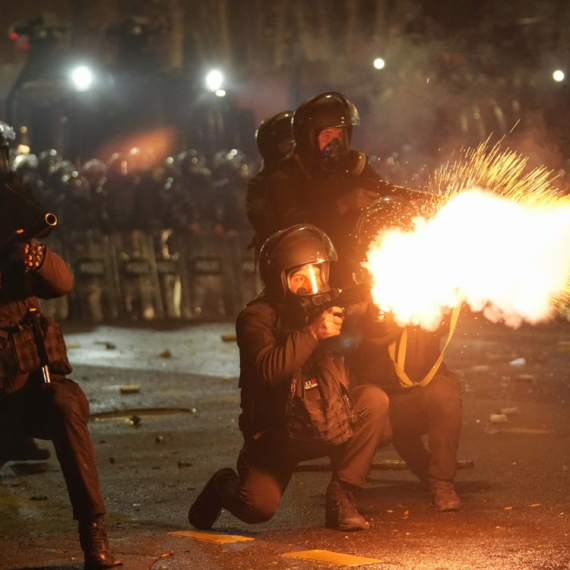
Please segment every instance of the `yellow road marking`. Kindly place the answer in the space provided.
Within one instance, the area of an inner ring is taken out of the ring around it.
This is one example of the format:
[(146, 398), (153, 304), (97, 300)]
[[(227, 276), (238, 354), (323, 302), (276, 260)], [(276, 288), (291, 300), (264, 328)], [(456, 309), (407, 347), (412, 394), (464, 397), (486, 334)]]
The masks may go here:
[(500, 431), (503, 433), (519, 434), (530, 435), (550, 435), (555, 433), (554, 431), (545, 429), (541, 429), (518, 427), (509, 427), (505, 428), (501, 428)]
[(295, 552), (283, 554), (284, 557), (290, 557), (326, 563), (333, 565), (349, 567), (381, 562), (381, 560), (350, 555), (316, 549), (314, 550)]
[(254, 540), (253, 538), (236, 535), (225, 535), (210, 531), (177, 531), (168, 533), (169, 535), (185, 537), (211, 543), (221, 544)]

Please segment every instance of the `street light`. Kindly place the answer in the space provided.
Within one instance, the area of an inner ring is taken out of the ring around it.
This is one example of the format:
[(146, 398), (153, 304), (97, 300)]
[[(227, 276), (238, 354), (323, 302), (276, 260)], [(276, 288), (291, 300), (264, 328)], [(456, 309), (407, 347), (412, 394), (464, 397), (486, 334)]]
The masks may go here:
[(373, 63), (374, 67), (377, 69), (383, 69), (385, 66), (385, 61), (381, 58), (376, 58)]
[(558, 82), (560, 82), (564, 80), (565, 76), (564, 72), (561, 70), (557, 70), (553, 72), (553, 79)]
[(89, 90), (93, 82), (93, 74), (91, 70), (87, 66), (78, 66), (73, 69), (70, 74), (71, 80), (74, 86), (77, 91), (85, 91)]
[(221, 90), (224, 81), (224, 77), (221, 71), (217, 70), (211, 70), (206, 76), (205, 83), (206, 81), (206, 86), (209, 91), (214, 92)]

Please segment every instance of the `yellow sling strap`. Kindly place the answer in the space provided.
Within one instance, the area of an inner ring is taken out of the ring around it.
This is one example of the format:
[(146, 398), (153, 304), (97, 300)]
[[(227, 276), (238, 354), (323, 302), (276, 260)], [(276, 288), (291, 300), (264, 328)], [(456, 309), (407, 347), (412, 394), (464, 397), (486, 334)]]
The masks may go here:
[(397, 342), (395, 341), (389, 345), (389, 354), (391, 359), (394, 364), (396, 372), (402, 386), (406, 387), (421, 386), (426, 386), (433, 378), (442, 363), (446, 349), (454, 333), (462, 305), (460, 302), (454, 309), (451, 317), (450, 326), (450, 330), (445, 344), (437, 360), (428, 373), (420, 382), (414, 383), (408, 376), (405, 371), (405, 362), (407, 343), (407, 329), (405, 327), (400, 339), (397, 359), (396, 356), (396, 346)]

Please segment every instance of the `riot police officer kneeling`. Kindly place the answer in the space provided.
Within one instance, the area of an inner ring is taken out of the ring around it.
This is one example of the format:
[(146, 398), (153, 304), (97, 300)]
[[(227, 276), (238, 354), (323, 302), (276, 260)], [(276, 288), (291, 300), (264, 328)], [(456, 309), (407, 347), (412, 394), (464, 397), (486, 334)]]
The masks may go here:
[(317, 227), (306, 223), (279, 231), (267, 240), (260, 253), (260, 270), (265, 286), (264, 291), (239, 314), (236, 327), (240, 358), (241, 415), (238, 421), (245, 441), (237, 462), (237, 473), (228, 468), (216, 471), (190, 508), (188, 516), (191, 524), (198, 529), (211, 529), (223, 507), (241, 520), (250, 524), (268, 521), (276, 511), (296, 465), (302, 461), (326, 456), (330, 457), (333, 473), (326, 492), (326, 527), (345, 531), (366, 529), (370, 525), (357, 510), (353, 493), (362, 489), (374, 455), (380, 444), (386, 441), (388, 398), (381, 388), (372, 385), (350, 388), (349, 372), (340, 356), (328, 347), (327, 340), (339, 335), (345, 318), (341, 308), (335, 307), (328, 281), (330, 263), (337, 260), (336, 252), (328, 236)]

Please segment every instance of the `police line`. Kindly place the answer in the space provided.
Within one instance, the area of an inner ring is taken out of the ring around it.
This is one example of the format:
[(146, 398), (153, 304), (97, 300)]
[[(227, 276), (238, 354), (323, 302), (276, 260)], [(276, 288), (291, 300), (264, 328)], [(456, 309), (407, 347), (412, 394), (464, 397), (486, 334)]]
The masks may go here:
[(204, 231), (198, 235), (164, 229), (150, 233), (137, 230), (106, 235), (94, 230), (61, 234), (54, 232), (44, 242), (64, 259), (74, 276), (74, 288), (67, 297), (41, 301), (43, 314), (61, 320), (74, 320), (92, 322), (109, 322), (121, 320), (200, 319), (234, 319), (240, 311), (260, 290), (260, 279), (256, 270), (253, 250), (248, 248), (253, 233), (247, 232), (220, 235), (213, 231)]

